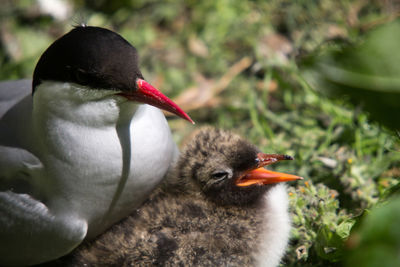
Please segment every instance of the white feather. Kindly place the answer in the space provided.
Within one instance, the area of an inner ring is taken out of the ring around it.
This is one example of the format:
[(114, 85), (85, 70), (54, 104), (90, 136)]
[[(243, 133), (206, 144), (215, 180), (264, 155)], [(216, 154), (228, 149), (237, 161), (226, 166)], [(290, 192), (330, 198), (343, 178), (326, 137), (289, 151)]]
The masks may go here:
[(288, 209), (288, 200), (286, 188), (284, 184), (277, 184), (265, 195), (264, 204), (264, 228), (260, 237), (261, 243), (259, 247), (259, 250), (255, 257), (258, 266), (267, 267), (273, 267), (278, 266), (285, 252), (289, 238), (291, 226), (290, 223), (290, 219)]

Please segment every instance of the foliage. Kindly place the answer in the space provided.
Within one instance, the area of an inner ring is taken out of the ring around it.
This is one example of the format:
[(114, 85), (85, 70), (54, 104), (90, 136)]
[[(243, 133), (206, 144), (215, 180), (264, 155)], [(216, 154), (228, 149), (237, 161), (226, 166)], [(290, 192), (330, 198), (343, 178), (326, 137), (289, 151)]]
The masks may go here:
[(367, 37), (363, 39), (362, 43), (357, 45), (346, 46), (340, 49), (336, 49), (333, 51), (325, 51), (325, 55), (315, 60), (312, 68), (312, 73), (317, 82), (317, 86), (322, 89), (329, 92), (331, 96), (339, 96), (348, 95), (355, 104), (362, 104), (364, 109), (368, 111), (374, 119), (394, 129), (400, 129), (400, 111), (399, 107), (400, 99), (400, 68), (398, 63), (400, 60), (400, 55), (395, 52), (400, 42), (400, 19), (377, 28), (369, 33)]
[(365, 267), (381, 266), (394, 267), (399, 265), (400, 261), (400, 257), (399, 253), (400, 247), (400, 232), (399, 228), (400, 220), (400, 198), (397, 196), (371, 210), (367, 217), (365, 216), (359, 226), (355, 228), (346, 244), (347, 248), (346, 266), (367, 266)]
[[(224, 0), (218, 1), (138, 1), (128, 0), (106, 1), (77, 1), (66, 2), (67, 15), (63, 16), (46, 10), (35, 2), (21, 0), (5, 2), (0, 12), (0, 79), (31, 77), (35, 64), (43, 50), (56, 38), (69, 30), (72, 26), (83, 22), (116, 30), (137, 47), (141, 57), (141, 68), (146, 79), (172, 97), (194, 89), (209, 96), (201, 107), (189, 107), (189, 113), (197, 124), (192, 126), (181, 120), (171, 118), (169, 122), (178, 143), (195, 127), (207, 124), (235, 130), (266, 152), (293, 154), (295, 161), (275, 165), (281, 171), (302, 175), (306, 180), (291, 185), (289, 190), (293, 225), (292, 241), (284, 262), (284, 266), (325, 266), (338, 265), (346, 261), (351, 264), (363, 255), (355, 251), (369, 244), (362, 241), (348, 253), (346, 240), (354, 225), (363, 225), (360, 214), (367, 209), (371, 209), (399, 190), (400, 170), (400, 138), (376, 122), (372, 122), (359, 103), (347, 103), (347, 97), (341, 94), (332, 100), (315, 89), (325, 89), (325, 83), (313, 84), (304, 79), (302, 64), (307, 57), (323, 54), (335, 47), (340, 52), (344, 43), (359, 43), (366, 38), (364, 33), (389, 20), (398, 11), (394, 1), (329, 1), (283, 0), (261, 1)], [(365, 55), (349, 50), (348, 66), (357, 69), (357, 59)], [(240, 62), (248, 62), (232, 75), (229, 71)], [(379, 220), (379, 214), (369, 220)], [(360, 230), (360, 236), (367, 230)], [(213, 91), (209, 88), (220, 88)]]

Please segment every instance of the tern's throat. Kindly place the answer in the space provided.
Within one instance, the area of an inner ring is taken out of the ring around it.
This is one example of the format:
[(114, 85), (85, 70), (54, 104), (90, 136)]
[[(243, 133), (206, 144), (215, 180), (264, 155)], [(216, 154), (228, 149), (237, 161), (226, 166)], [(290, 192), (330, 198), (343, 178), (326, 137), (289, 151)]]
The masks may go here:
[[(105, 127), (114, 126), (123, 114), (120, 112), (125, 112), (126, 108), (123, 110), (120, 109), (121, 104), (127, 101), (123, 97), (115, 95), (117, 91), (93, 89), (71, 83), (53, 82), (44, 82), (39, 85), (34, 94), (33, 113), (35, 122), (41, 124), (50, 122), (54, 120), (64, 121), (66, 123), (71, 123), (78, 126), (100, 128)], [(132, 102), (131, 108), (136, 110), (136, 105)]]
[(111, 177), (113, 173), (119, 173), (122, 162), (122, 148), (119, 136), (120, 128), (124, 131), (129, 131), (131, 121), (135, 115), (136, 103), (128, 102), (122, 97), (115, 95), (116, 91), (91, 89), (68, 83), (43, 82), (36, 90), (33, 96), (33, 130), (37, 151), (45, 165), (54, 167), (54, 171), (59, 177), (71, 166), (80, 166), (71, 170), (70, 177), (97, 177), (103, 175)]
[[(93, 151), (104, 151), (104, 154), (114, 155), (113, 153), (121, 154), (121, 146), (118, 140), (117, 131), (117, 127), (121, 127), (121, 117), (124, 118), (123, 122), (127, 125), (129, 130), (129, 125), (137, 105), (132, 102), (126, 103), (126, 100), (122, 97), (115, 95), (116, 91), (92, 89), (69, 83), (51, 82), (43, 82), (36, 90), (33, 96), (33, 129), (38, 148), (41, 147), (40, 152), (44, 156), (51, 155), (64, 161), (71, 161), (78, 160), (82, 161), (95, 162), (94, 158)], [(134, 112), (127, 112), (127, 104)], [(124, 106), (123, 110), (120, 106)]]

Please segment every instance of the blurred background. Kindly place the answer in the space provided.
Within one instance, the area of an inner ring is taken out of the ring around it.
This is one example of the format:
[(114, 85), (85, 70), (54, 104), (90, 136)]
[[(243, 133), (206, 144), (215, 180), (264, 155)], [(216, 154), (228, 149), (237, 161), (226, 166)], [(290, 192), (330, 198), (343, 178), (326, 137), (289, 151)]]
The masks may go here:
[(34, 67), (42, 52), (56, 39), (77, 25), (84, 24), (105, 27), (119, 33), (139, 50), (142, 73), (147, 80), (177, 102), (196, 122), (195, 127), (172, 116), (169, 121), (177, 143), (181, 143), (185, 136), (195, 128), (206, 124), (233, 130), (246, 137), (265, 152), (292, 154), (296, 160), (276, 166), (279, 170), (303, 176), (305, 180), (289, 186), (289, 194), (293, 224), (292, 239), (282, 266), (400, 266), (400, 201), (398, 197), (400, 170), (400, 20), (400, 3), (395, 0), (299, 0), (295, 1), (287, 0), (154, 1), (134, 0), (95, 1), (71, 0), (0, 0), (0, 80), (31, 78)]

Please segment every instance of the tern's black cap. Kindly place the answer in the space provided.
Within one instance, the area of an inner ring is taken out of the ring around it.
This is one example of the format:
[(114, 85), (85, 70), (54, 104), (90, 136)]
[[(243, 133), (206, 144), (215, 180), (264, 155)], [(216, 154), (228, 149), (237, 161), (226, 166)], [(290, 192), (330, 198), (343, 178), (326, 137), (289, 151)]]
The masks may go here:
[(117, 33), (103, 28), (86, 26), (80, 26), (75, 28), (57, 40), (44, 52), (36, 66), (33, 77), (33, 82), (32, 87), (34, 92), (36, 86), (42, 82), (48, 80), (52, 81), (71, 82), (96, 88), (100, 88), (114, 90), (136, 90), (136, 78), (143, 78), (138, 66), (138, 55), (136, 49)]

